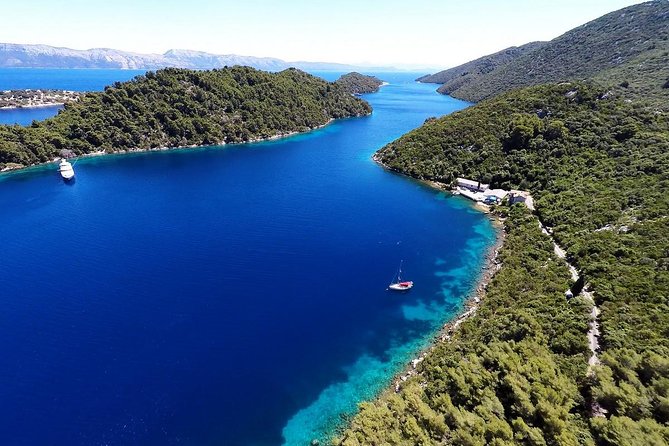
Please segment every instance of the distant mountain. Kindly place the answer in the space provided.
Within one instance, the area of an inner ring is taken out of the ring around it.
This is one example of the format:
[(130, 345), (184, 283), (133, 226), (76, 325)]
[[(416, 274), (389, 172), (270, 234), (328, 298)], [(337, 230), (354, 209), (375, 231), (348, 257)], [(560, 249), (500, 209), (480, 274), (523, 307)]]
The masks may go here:
[(232, 55), (220, 55), (197, 51), (176, 49), (172, 49), (162, 54), (143, 54), (103, 48), (80, 50), (40, 45), (0, 43), (0, 67), (51, 68), (96, 68), (119, 69), (158, 69), (169, 67), (196, 69), (206, 69), (221, 68), (225, 66), (243, 65), (267, 71), (279, 71), (292, 67), (304, 70), (313, 70), (352, 71), (356, 70), (377, 71), (396, 70), (392, 67), (365, 67), (325, 62), (308, 62), (304, 61), (290, 62), (275, 58)]
[(665, 0), (657, 0), (632, 6), (608, 14), (574, 29), (548, 42), (531, 43), (517, 48), (512, 48), (421, 79), (421, 81), (443, 83), (438, 91), (463, 99), (476, 102), (515, 88), (553, 82), (593, 78), (597, 80), (620, 84), (632, 95), (669, 99), (669, 2)]

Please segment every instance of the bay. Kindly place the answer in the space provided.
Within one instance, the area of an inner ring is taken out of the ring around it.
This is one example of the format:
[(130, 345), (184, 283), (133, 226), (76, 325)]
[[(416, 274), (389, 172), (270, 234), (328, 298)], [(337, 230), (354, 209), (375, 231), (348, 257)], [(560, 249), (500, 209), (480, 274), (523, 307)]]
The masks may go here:
[(0, 124), (8, 124), (6, 125), (18, 124), (24, 126), (28, 126), (34, 121), (40, 121), (51, 117), (57, 114), (59, 110), (63, 108), (62, 104), (52, 106), (37, 107), (21, 108), (14, 108), (0, 109)]
[[(372, 397), (428, 342), (436, 329), (458, 312), (478, 276), (485, 252), (496, 236), (490, 221), (463, 201), (383, 170), (370, 159), (374, 151), (429, 118), (459, 110), (469, 104), (435, 93), (434, 86), (414, 83), (415, 73), (383, 73), (382, 78), (391, 83), (378, 93), (364, 96), (374, 106), (373, 116), (337, 121), (320, 130), (273, 142), (87, 158), (75, 162), (76, 182), (63, 184), (53, 165), (0, 175), (0, 233), (4, 234), (0, 276), (0, 356), (0, 442), (13, 445), (112, 444), (135, 445), (305, 445), (315, 438), (325, 439), (340, 422), (342, 413), (352, 413), (359, 402)], [(385, 290), (401, 259), (415, 288), (407, 294), (392, 294)]]

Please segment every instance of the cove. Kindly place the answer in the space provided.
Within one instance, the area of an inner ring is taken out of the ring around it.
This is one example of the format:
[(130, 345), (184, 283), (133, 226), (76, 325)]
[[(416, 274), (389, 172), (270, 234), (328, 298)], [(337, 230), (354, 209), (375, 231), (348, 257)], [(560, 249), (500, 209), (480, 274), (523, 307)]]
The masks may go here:
[(0, 125), (10, 125), (17, 124), (26, 126), (30, 125), (33, 121), (40, 121), (51, 117), (57, 114), (59, 110), (64, 107), (61, 105), (53, 105), (53, 106), (22, 108), (14, 108), (0, 109)]
[[(0, 314), (0, 396), (0, 439), (3, 444), (244, 445), (305, 445), (315, 438), (326, 439), (359, 402), (374, 396), (430, 339), (435, 330), (457, 313), (479, 274), (485, 252), (496, 236), (490, 221), (459, 198), (453, 198), (380, 168), (370, 158), (380, 147), (431, 117), (453, 112), (469, 104), (435, 93), (434, 86), (414, 83), (415, 73), (380, 74), (390, 85), (366, 97), (375, 109), (371, 117), (338, 121), (311, 133), (264, 143), (87, 158), (76, 162), (77, 182), (64, 185), (51, 165), (0, 176), (0, 232), (4, 235), (0, 279), (3, 310)], [(403, 258), (407, 277), (417, 284), (409, 294), (391, 294), (384, 290)]]

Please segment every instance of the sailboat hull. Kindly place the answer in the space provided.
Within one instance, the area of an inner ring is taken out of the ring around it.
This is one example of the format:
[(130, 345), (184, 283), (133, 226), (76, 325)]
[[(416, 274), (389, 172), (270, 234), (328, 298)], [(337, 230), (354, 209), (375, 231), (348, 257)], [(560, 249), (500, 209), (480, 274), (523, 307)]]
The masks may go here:
[(408, 281), (406, 282), (401, 282), (390, 284), (388, 288), (389, 290), (398, 291), (406, 291), (410, 290), (413, 286), (413, 282), (412, 281)]

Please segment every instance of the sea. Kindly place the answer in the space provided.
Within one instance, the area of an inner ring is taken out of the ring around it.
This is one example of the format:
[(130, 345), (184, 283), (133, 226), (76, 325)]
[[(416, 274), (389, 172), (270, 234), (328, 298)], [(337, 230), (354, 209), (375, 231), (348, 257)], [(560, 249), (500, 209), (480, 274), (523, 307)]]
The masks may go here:
[[(375, 108), (372, 116), (339, 120), (319, 130), (269, 142), (83, 158), (75, 161), (76, 181), (64, 184), (52, 164), (0, 175), (0, 232), (3, 236), (0, 263), (0, 445), (293, 445), (326, 444), (362, 402), (376, 397), (432, 339), (438, 329), (460, 312), (481, 271), (485, 254), (497, 236), (490, 220), (464, 200), (381, 168), (371, 158), (374, 152), (431, 117), (450, 114), (470, 104), (436, 93), (434, 85), (415, 83), (420, 73), (379, 73), (388, 84), (379, 92), (363, 96)], [(121, 70), (4, 70), (0, 70), (0, 88), (59, 88), (93, 91), (139, 74)], [(402, 261), (404, 278), (416, 284), (410, 292), (396, 294), (386, 289)], [(332, 81), (340, 73), (315, 73)]]

